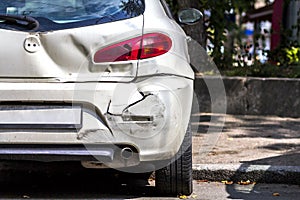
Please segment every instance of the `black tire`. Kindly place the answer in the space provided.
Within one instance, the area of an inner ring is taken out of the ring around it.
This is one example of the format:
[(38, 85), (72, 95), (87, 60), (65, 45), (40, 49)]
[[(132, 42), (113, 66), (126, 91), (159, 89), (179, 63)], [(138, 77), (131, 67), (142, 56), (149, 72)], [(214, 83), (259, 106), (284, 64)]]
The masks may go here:
[(192, 134), (190, 126), (187, 131), (183, 142), (179, 151), (176, 155), (171, 163), (167, 166), (163, 168), (156, 171), (155, 174), (155, 186), (159, 193), (163, 195), (189, 195), (193, 192), (192, 175)]

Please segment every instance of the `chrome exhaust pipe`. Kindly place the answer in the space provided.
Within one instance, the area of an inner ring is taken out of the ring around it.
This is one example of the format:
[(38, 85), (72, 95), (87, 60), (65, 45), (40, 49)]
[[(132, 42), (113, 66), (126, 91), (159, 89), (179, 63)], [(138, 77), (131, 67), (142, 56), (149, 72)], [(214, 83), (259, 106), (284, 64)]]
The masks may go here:
[(134, 154), (132, 149), (130, 147), (126, 147), (122, 149), (121, 152), (121, 157), (126, 160), (131, 159), (129, 158), (133, 157), (133, 153)]

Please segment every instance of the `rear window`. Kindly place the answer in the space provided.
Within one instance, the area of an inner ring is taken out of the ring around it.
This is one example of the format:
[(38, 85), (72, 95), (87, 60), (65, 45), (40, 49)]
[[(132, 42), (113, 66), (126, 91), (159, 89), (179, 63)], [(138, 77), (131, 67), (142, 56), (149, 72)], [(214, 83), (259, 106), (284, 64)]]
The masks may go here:
[[(141, 15), (144, 11), (144, 4), (143, 0), (13, 0), (0, 0), (0, 16), (28, 16), (36, 19), (39, 23), (38, 31), (46, 31), (92, 25), (127, 19)], [(2, 17), (0, 20), (0, 28), (5, 28), (9, 29), (9, 25), (17, 29), (26, 29), (26, 27), (21, 27), (21, 25), (17, 23), (7, 23), (7, 18)]]

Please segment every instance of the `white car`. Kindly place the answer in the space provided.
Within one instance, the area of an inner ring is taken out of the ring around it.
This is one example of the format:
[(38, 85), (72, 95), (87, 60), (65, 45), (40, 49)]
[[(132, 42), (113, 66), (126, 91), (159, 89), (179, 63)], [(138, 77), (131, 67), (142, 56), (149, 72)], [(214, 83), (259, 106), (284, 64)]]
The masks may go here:
[[(0, 61), (0, 159), (46, 161), (80, 161), (84, 167), (93, 168), (109, 167), (133, 173), (140, 173), (155, 171), (156, 185), (157, 189), (164, 194), (192, 194), (192, 170), (191, 133), (188, 129), (192, 105), (194, 73), (190, 65), (187, 44), (187, 36), (172, 17), (164, 0), (18, 0), (14, 1), (2, 0), (0, 4), (0, 42), (1, 46)], [(186, 24), (196, 22), (202, 16), (196, 10), (188, 9), (180, 12), (180, 20)]]

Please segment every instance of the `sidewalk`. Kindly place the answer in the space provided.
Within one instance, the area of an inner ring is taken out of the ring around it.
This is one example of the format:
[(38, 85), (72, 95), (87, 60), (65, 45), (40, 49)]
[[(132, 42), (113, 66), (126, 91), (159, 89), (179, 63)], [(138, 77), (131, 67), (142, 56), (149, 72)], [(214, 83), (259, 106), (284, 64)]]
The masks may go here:
[(204, 113), (193, 115), (193, 121), (192, 125), (193, 133), (193, 158), (194, 178), (198, 180), (205, 180), (220, 181), (224, 180), (241, 181), (247, 181), (248, 180), (256, 182), (285, 183), (300, 184), (300, 118), (282, 118), (274, 116), (253, 116), (227, 115)]

